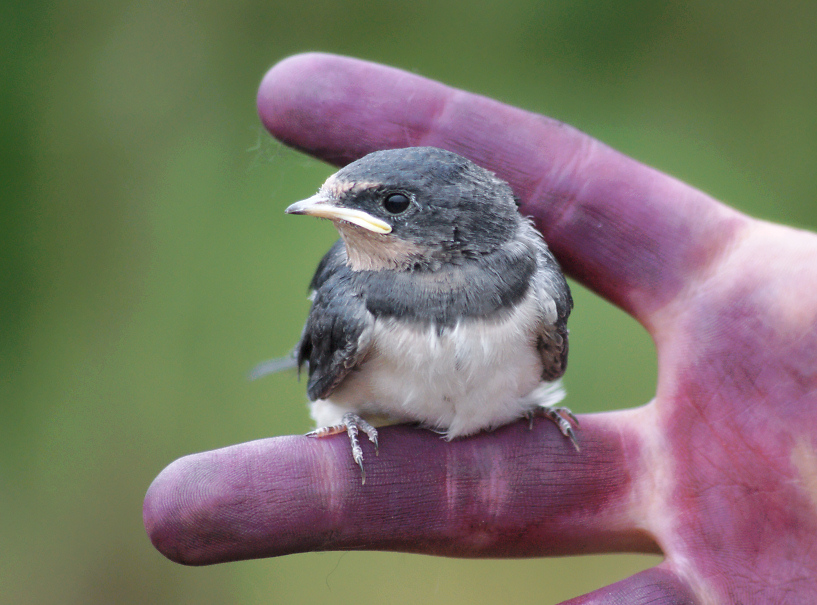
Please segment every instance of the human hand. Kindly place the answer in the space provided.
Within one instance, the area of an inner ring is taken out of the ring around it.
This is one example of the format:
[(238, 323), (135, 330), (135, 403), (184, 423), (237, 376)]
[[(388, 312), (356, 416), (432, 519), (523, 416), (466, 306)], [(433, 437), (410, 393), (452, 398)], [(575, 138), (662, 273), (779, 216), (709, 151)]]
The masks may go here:
[(637, 409), (580, 416), (579, 454), (550, 422), (539, 419), (530, 432), (526, 420), (471, 438), (446, 443), (431, 432), (403, 426), (383, 428), (379, 458), (369, 449), (366, 485), (348, 453), (348, 439), (273, 438), (182, 458), (163, 471), (149, 489), (144, 506), (144, 523), (155, 546), (169, 558), (187, 564), (203, 564), (316, 550), (393, 550), (455, 556), (533, 556), (628, 551), (664, 553), (661, 565), (568, 603), (805, 603), (817, 594), (817, 302), (817, 236), (752, 219), (667, 176), (626, 157), (566, 125), (394, 69), (330, 55), (309, 54), (286, 59), (268, 73), (259, 91), (259, 112), (266, 127), (285, 143), (339, 165), (381, 148), (430, 145), (457, 151), (508, 180), (522, 201), (521, 212), (533, 216), (566, 273), (633, 315), (654, 337), (658, 354), (658, 385), (655, 400)]

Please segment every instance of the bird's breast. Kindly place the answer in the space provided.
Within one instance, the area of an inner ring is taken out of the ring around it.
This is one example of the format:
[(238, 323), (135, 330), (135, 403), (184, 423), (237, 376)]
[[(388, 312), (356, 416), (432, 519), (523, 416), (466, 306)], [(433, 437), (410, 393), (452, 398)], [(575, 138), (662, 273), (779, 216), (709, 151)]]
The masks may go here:
[(379, 318), (374, 322), (371, 351), (357, 369), (352, 371), (330, 397), (332, 403), (345, 409), (367, 414), (390, 417), (402, 421), (416, 421), (444, 432), (450, 438), (470, 434), (507, 423), (519, 417), (524, 411), (520, 406), (532, 407), (521, 400), (541, 384), (542, 363), (535, 346), (537, 329), (540, 320), (536, 302), (530, 294), (501, 317), (464, 319), (446, 327), (407, 321), (394, 317)]

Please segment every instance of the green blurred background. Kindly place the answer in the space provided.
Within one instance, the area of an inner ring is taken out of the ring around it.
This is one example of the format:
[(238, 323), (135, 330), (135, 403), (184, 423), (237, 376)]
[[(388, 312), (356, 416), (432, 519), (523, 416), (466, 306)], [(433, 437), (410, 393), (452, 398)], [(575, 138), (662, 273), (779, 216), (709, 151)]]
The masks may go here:
[[(184, 454), (310, 428), (303, 388), (290, 373), (250, 384), (245, 376), (257, 361), (287, 352), (298, 336), (307, 308), (305, 289), (316, 262), (335, 237), (332, 225), (283, 216), (284, 206), (314, 192), (332, 168), (276, 144), (259, 126), (254, 104), (257, 85), (269, 66), (287, 55), (310, 49), (337, 52), (388, 63), (563, 120), (754, 215), (808, 228), (817, 228), (817, 35), (817, 2), (467, 1), (416, 0), (410, 3), (237, 0), (190, 3), (163, 1), (5, 1), (0, 9), (0, 175), (0, 432), (0, 602), (5, 603), (388, 603), (556, 602), (625, 577), (661, 559), (632, 555), (512, 561), (464, 561), (388, 553), (320, 553), (191, 569), (166, 561), (149, 543), (141, 523), (141, 504), (147, 485), (164, 466)], [(576, 308), (571, 323), (570, 407), (581, 412), (633, 406), (650, 400), (655, 380), (654, 351), (644, 331), (621, 312), (575, 285)]]

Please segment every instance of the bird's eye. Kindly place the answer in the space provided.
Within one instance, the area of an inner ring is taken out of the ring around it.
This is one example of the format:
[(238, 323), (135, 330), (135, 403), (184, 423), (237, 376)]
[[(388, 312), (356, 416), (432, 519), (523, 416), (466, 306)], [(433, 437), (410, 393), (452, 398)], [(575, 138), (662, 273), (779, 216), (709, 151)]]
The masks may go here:
[(407, 210), (410, 204), (410, 200), (406, 195), (398, 193), (394, 193), (387, 196), (383, 201), (383, 206), (386, 211), (392, 214), (399, 214)]

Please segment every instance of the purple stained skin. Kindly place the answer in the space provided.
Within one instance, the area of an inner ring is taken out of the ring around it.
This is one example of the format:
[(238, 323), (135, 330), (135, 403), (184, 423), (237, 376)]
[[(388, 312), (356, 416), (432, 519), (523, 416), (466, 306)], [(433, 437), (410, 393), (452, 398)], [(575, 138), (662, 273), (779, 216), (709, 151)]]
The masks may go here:
[(662, 552), (666, 560), (657, 567), (569, 602), (574, 604), (805, 603), (817, 600), (817, 238), (814, 234), (763, 222), (736, 212), (683, 183), (632, 160), (564, 124), (395, 69), (333, 55), (307, 54), (283, 60), (266, 75), (258, 95), (259, 114), (268, 130), (283, 142), (339, 165), (378, 149), (418, 145), (440, 146), (469, 157), (510, 182), (569, 274), (630, 313), (651, 332), (658, 350), (658, 389), (651, 404), (630, 410), (580, 416), (581, 452), (576, 453), (551, 422), (538, 418), (532, 432), (523, 421), (472, 438), (446, 443), (428, 431), (403, 426), (383, 428), (379, 456), (364, 442), (368, 479), (363, 486), (343, 435), (325, 440), (283, 436), (181, 458), (162, 472), (149, 489), (144, 506), (144, 523), (155, 546), (175, 562), (202, 564), (315, 550), (376, 549), (462, 556), (526, 556), (619, 551)]

